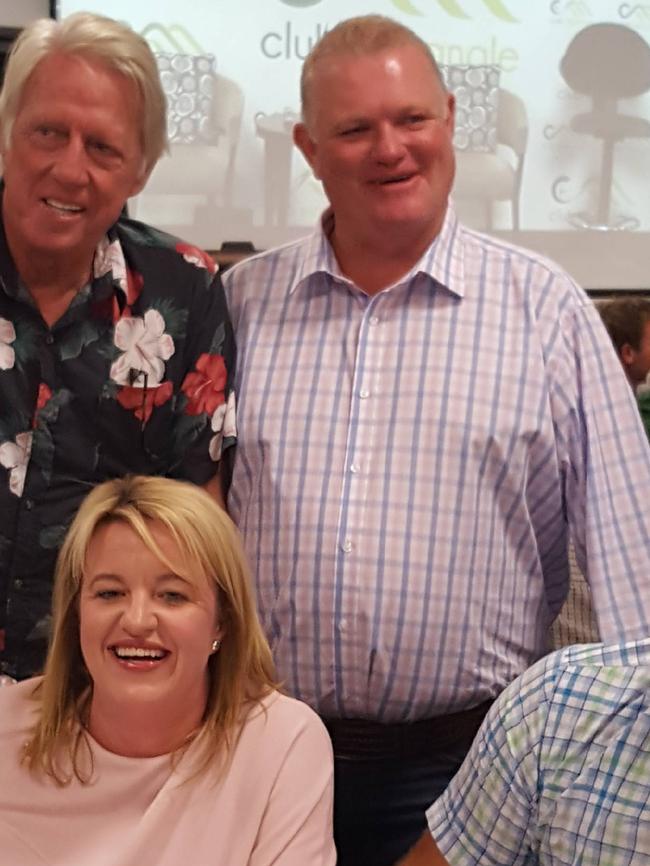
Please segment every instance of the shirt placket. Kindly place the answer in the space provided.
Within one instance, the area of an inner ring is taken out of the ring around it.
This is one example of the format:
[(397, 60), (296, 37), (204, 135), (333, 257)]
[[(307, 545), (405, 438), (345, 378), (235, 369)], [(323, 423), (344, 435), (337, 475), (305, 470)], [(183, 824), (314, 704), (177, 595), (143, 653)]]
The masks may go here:
[(48, 626), (43, 618), (35, 621), (32, 629), (26, 634), (24, 623), (35, 618), (34, 600), (37, 595), (48, 592), (46, 586), (40, 587), (42, 560), (33, 553), (42, 547), (41, 533), (52, 518), (47, 519), (43, 503), (54, 472), (54, 448), (51, 436), (53, 431), (46, 435), (38, 428), (39, 403), (43, 389), (55, 393), (62, 387), (60, 363), (61, 357), (61, 342), (73, 327), (87, 315), (88, 293), (82, 290), (68, 309), (53, 327), (48, 327), (37, 313), (33, 321), (38, 331), (38, 355), (27, 385), (32, 395), (32, 402), (29, 407), (31, 444), (22, 493), (18, 507), (13, 553), (9, 576), (6, 609), (8, 641), (19, 640), (42, 639)]
[(373, 553), (368, 548), (372, 534), (367, 531), (368, 512), (373, 455), (372, 431), (374, 418), (381, 411), (378, 377), (380, 345), (382, 296), (364, 299), (365, 306), (358, 331), (344, 466), (343, 486), (337, 532), (335, 633), (334, 637), (337, 708), (340, 715), (353, 715), (366, 711), (369, 661), (367, 642), (364, 638), (368, 627), (368, 611), (373, 609), (372, 585), (362, 573), (363, 563)]

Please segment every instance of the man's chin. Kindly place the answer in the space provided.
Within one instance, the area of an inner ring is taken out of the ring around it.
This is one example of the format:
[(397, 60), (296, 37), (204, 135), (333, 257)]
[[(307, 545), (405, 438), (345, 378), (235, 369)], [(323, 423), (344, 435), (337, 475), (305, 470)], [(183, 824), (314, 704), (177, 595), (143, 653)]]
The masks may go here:
[(434, 237), (443, 221), (446, 207), (437, 212), (404, 203), (400, 206), (379, 208), (374, 212), (374, 222), (384, 230), (397, 232), (403, 234), (413, 233), (414, 237), (418, 238), (429, 229)]
[(75, 225), (67, 224), (46, 227), (34, 226), (22, 234), (21, 239), (24, 246), (40, 256), (51, 257), (70, 256), (76, 258), (80, 255), (86, 255), (93, 257), (95, 249), (102, 235), (97, 236), (96, 232), (91, 235), (83, 224), (79, 223)]

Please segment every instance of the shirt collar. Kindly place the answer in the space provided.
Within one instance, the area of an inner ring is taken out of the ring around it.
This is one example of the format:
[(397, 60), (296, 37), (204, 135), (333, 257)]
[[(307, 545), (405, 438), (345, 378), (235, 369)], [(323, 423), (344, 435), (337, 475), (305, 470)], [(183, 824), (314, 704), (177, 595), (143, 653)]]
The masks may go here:
[(465, 293), (464, 250), (464, 235), (451, 201), (449, 201), (443, 224), (439, 233), (410, 272), (409, 278), (418, 274), (423, 274), (436, 286), (442, 286), (454, 295), (462, 298)]
[(296, 268), (294, 276), (289, 288), (289, 295), (293, 294), (299, 287), (307, 283), (310, 278), (316, 274), (323, 273), (335, 278), (344, 279), (329, 240), (329, 235), (333, 227), (334, 217), (332, 210), (328, 208), (323, 213), (317, 226), (301, 247), (301, 256)]
[[(456, 213), (450, 200), (440, 232), (413, 267), (398, 283), (408, 282), (419, 274), (423, 274), (431, 284), (432, 288), (441, 286), (458, 297), (464, 297), (464, 238)], [(317, 226), (301, 248), (303, 252), (288, 290), (291, 295), (313, 276), (323, 272), (334, 278), (349, 282), (340, 269), (329, 240), (334, 218), (333, 211), (329, 207), (321, 217)]]
[(121, 307), (129, 303), (127, 266), (122, 248), (114, 227), (99, 241), (95, 251), (93, 263), (93, 281), (102, 280), (110, 275), (113, 284)]

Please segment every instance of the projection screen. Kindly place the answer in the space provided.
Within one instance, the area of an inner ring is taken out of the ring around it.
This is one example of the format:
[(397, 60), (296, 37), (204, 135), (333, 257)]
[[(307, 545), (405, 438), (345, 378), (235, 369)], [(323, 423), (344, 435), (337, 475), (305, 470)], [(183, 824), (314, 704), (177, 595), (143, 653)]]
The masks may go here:
[(326, 203), (321, 189), (291, 141), (291, 129), (299, 113), (298, 81), (302, 60), (316, 38), (344, 17), (370, 12), (389, 15), (413, 28), (432, 48), (457, 98), (457, 179), (453, 195), (458, 212), (468, 224), (545, 253), (565, 266), (583, 286), (593, 289), (635, 289), (650, 286), (650, 3), (620, 3), (615, 0), (276, 0), (101, 0), (60, 0), (57, 15), (90, 8), (126, 21), (145, 36), (157, 55), (169, 102), (170, 155), (161, 161), (142, 194), (130, 202), (131, 214), (214, 251), (225, 241), (249, 241), (263, 249), (309, 232)]

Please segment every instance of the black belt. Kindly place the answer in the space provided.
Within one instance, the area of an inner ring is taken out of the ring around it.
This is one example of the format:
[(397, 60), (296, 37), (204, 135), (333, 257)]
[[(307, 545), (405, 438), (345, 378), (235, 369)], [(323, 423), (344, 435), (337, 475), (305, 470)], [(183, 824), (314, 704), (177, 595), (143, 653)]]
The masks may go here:
[(361, 719), (344, 718), (340, 719), (322, 718), (331, 738), (335, 757), (350, 760), (393, 760), (421, 758), (431, 755), (440, 755), (443, 751), (452, 747), (464, 746), (468, 749), (493, 701), (489, 700), (471, 709), (428, 719), (402, 723), (382, 723)]

